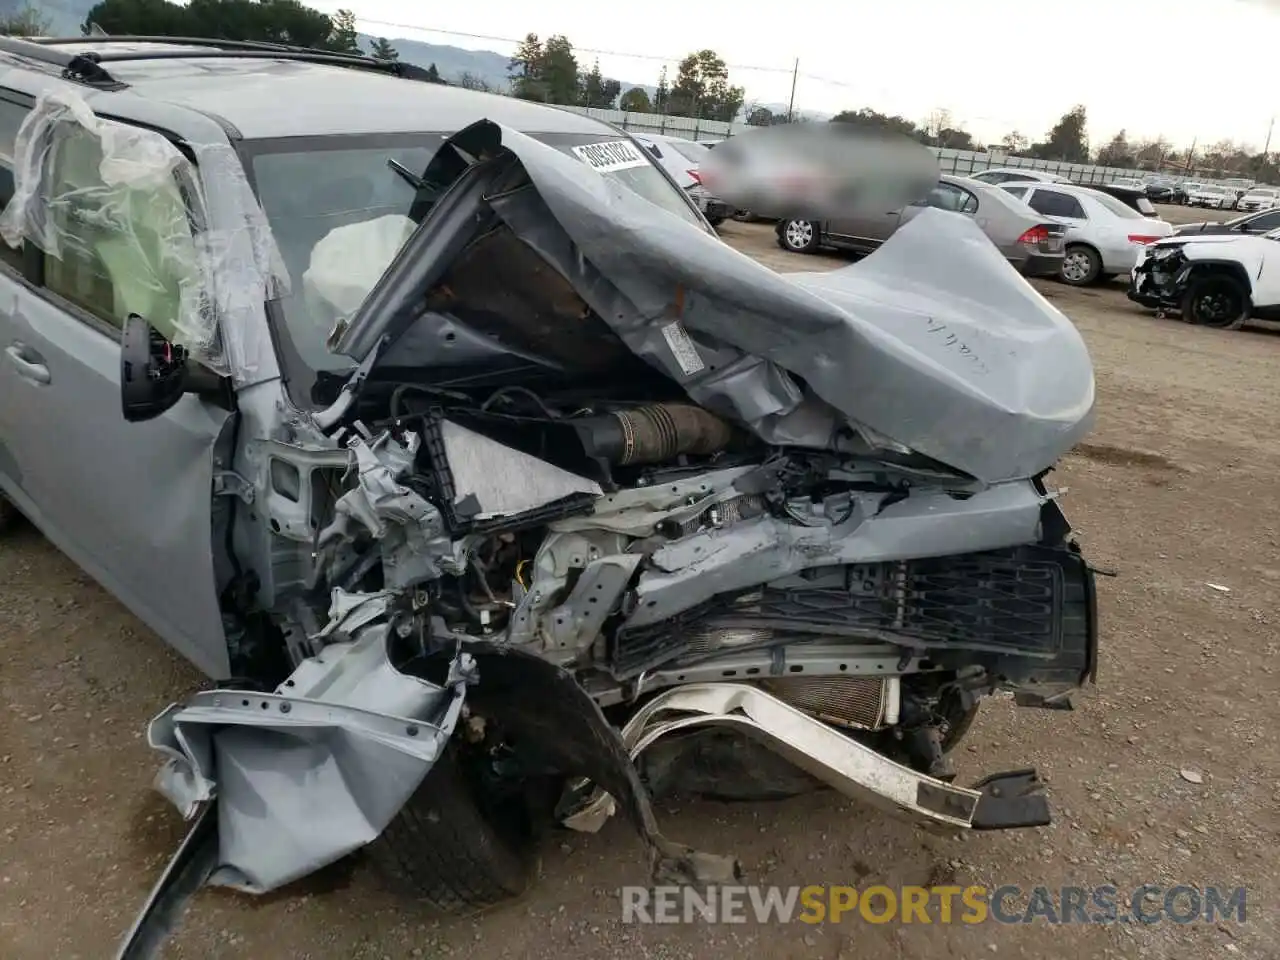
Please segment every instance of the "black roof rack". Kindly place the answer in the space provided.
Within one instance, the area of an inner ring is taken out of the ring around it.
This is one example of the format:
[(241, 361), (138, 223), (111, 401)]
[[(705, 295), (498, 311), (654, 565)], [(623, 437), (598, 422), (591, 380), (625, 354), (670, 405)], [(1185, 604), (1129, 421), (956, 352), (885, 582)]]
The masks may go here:
[[(386, 61), (360, 55), (273, 43), (165, 36), (123, 35), (57, 38), (32, 38), (20, 39), (0, 37), (0, 52), (5, 52), (61, 67), (64, 78), (103, 89), (123, 89), (129, 85), (114, 78), (102, 63), (178, 59), (282, 59), (372, 70), (406, 79), (427, 80), (427, 71), (419, 66), (398, 61)], [(154, 43), (200, 49), (128, 51), (92, 50), (77, 54), (50, 48), (58, 44), (88, 44), (97, 47), (118, 43)]]

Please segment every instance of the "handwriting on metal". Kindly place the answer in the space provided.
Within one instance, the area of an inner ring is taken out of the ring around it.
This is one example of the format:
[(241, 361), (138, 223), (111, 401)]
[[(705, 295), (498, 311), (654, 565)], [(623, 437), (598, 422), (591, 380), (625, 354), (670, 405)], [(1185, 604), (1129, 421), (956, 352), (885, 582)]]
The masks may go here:
[(990, 370), (975, 350), (955, 333), (950, 330), (947, 324), (932, 317), (926, 317), (926, 324), (927, 332), (940, 338), (945, 346), (953, 350), (964, 360), (974, 365), (979, 373), (983, 375), (989, 374)]

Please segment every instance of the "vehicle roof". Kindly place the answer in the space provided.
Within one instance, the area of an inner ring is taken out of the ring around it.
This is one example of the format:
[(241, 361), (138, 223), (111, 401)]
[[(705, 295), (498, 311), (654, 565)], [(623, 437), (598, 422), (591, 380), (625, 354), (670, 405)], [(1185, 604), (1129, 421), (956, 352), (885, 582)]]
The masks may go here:
[(191, 59), (112, 61), (104, 64), (113, 77), (129, 85), (127, 93), (192, 109), (231, 123), (246, 139), (343, 134), (403, 133), (457, 130), (483, 117), (530, 133), (607, 134), (613, 130), (600, 121), (569, 111), (508, 97), (439, 84), (406, 80), (371, 70), (286, 59), (200, 58), (202, 48), (148, 42), (95, 44), (93, 37), (50, 44), (49, 48), (74, 54), (94, 51), (106, 53), (191, 50)]
[(1014, 173), (1028, 176), (1028, 181), (1045, 179), (1050, 182), (1066, 181), (1062, 175), (1032, 168), (1014, 167), (995, 167), (978, 172), (983, 173), (999, 172), (1004, 173)]

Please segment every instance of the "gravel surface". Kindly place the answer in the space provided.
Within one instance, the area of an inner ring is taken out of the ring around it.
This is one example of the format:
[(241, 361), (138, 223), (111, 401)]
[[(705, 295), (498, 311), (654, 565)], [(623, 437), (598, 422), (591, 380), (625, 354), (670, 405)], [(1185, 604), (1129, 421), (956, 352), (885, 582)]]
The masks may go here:
[[(524, 899), (474, 918), (441, 920), (381, 892), (361, 867), (332, 869), (283, 893), (256, 899), (215, 891), (202, 892), (166, 955), (183, 958), (739, 958), (745, 956), (847, 958), (1150, 958), (1160, 960), (1280, 957), (1276, 904), (1280, 836), (1278, 618), (1280, 587), (1280, 515), (1269, 503), (1280, 471), (1280, 335), (1267, 328), (1218, 333), (1152, 317), (1127, 302), (1120, 286), (1080, 290), (1037, 281), (1037, 287), (1081, 328), (1097, 364), (1098, 429), (1052, 474), (1093, 564), (1116, 574), (1099, 580), (1102, 642), (1099, 685), (1077, 699), (1074, 713), (1021, 710), (1000, 699), (985, 707), (959, 756), (962, 783), (994, 771), (1034, 764), (1048, 780), (1057, 822), (1043, 830), (959, 837), (924, 834), (832, 795), (732, 806), (693, 802), (659, 810), (668, 835), (705, 849), (738, 854), (752, 883), (1114, 885), (1248, 885), (1247, 924), (1064, 926), (937, 925), (629, 926), (620, 923), (619, 886), (644, 881), (641, 848), (625, 826), (611, 822), (600, 835), (558, 834), (543, 847), (539, 882)], [(179, 818), (149, 787), (157, 762), (142, 737), (150, 716), (201, 685), (196, 672), (28, 526), (0, 542), (0, 956), (7, 960), (107, 958), (184, 831)], [(780, 269), (813, 269), (846, 261), (781, 253), (768, 226), (729, 223), (723, 233), (737, 247)]]

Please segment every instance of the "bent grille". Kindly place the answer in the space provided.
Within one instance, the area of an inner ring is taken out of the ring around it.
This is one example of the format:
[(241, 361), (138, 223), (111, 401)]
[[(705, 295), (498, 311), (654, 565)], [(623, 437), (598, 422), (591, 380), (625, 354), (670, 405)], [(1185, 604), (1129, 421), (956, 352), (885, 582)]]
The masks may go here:
[[(1092, 624), (1084, 597), (1089, 574), (1080, 554), (1061, 548), (1024, 546), (1012, 549), (911, 561), (818, 569), (731, 597), (722, 597), (663, 624), (617, 633), (613, 647), (614, 675), (627, 676), (662, 663), (696, 656), (707, 657), (707, 639), (718, 631), (772, 630), (778, 643), (809, 639), (847, 637), (854, 640), (893, 642), (915, 650), (962, 649), (1050, 661), (1064, 649), (1064, 630), (1072, 635), (1069, 645), (1073, 650), (1091, 638)], [(690, 637), (700, 638), (695, 650), (689, 648)]]

